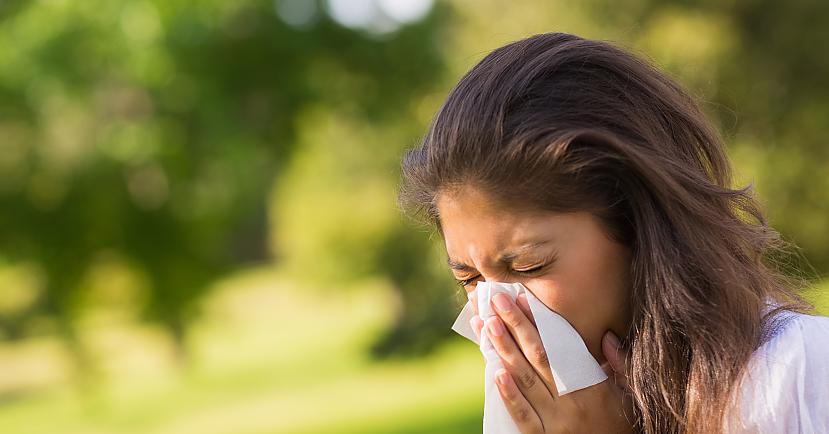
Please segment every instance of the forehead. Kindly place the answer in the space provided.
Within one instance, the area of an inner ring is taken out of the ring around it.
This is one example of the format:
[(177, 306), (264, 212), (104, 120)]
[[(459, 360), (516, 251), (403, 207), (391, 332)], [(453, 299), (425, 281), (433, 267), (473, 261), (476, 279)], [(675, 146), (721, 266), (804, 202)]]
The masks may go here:
[(446, 247), (450, 257), (461, 257), (473, 252), (487, 253), (520, 247), (524, 245), (548, 240), (557, 230), (555, 223), (555, 214), (549, 211), (518, 209), (501, 205), (480, 191), (471, 188), (438, 194), (436, 204)]

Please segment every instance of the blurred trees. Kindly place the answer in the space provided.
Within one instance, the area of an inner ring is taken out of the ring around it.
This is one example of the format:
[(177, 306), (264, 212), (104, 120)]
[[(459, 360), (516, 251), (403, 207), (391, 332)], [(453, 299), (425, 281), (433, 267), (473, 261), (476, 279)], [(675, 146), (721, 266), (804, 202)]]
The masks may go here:
[(538, 32), (563, 31), (614, 41), (653, 59), (696, 93), (723, 129), (742, 182), (755, 182), (770, 211), (772, 223), (800, 245), (821, 272), (829, 271), (829, 152), (823, 142), (829, 131), (829, 53), (819, 47), (829, 39), (829, 5), (815, 2), (601, 0), (521, 3), (463, 0), (438, 3), (424, 19), (405, 22), (380, 6), (391, 1), (148, 1), (0, 1), (0, 267), (22, 267), (35, 294), (23, 296), (14, 288), (0, 288), (0, 296), (15, 293), (21, 302), (0, 304), (0, 331), (9, 338), (39, 331), (45, 317), (72, 339), (73, 320), (88, 301), (84, 281), (97, 264), (114, 261), (134, 272), (144, 291), (140, 300), (145, 317), (161, 322), (181, 341), (202, 295), (214, 279), (244, 264), (273, 258), (297, 277), (327, 284), (383, 277), (400, 293), (397, 322), (374, 346), (375, 354), (424, 353), (451, 333), (449, 327), (459, 304), (438, 238), (405, 222), (394, 205), (400, 154), (416, 143), (453, 83), (487, 52), (507, 42)]
[[(829, 189), (825, 188), (829, 159), (823, 137), (827, 137), (828, 82), (822, 77), (829, 76), (829, 55), (814, 48), (815, 41), (829, 41), (829, 6), (803, 0), (791, 4), (749, 0), (668, 2), (647, 0), (530, 2), (505, 6), (502, 2), (462, 0), (443, 3), (449, 25), (440, 28), (445, 70), (431, 92), (414, 96), (416, 128), (406, 124), (367, 128), (347, 115), (327, 123), (311, 122), (309, 143), (325, 143), (325, 134), (351, 136), (355, 142), (370, 144), (377, 168), (393, 167), (382, 143), (403, 142), (412, 147), (453, 84), (489, 51), (508, 42), (539, 32), (567, 31), (588, 37), (611, 40), (652, 60), (689, 89), (720, 128), (729, 145), (739, 185), (753, 182), (767, 207), (772, 225), (801, 247), (820, 273), (829, 271), (829, 208)], [(423, 241), (430, 239), (427, 232), (399, 224), (390, 217), (390, 202), (377, 204), (376, 199), (394, 193), (386, 187), (394, 178), (361, 166), (369, 156), (339, 157), (336, 164), (361, 167), (365, 183), (343, 185), (341, 191), (324, 194), (299, 175), (283, 185), (294, 194), (319, 197), (319, 203), (304, 202), (298, 209), (285, 206), (298, 200), (283, 201), (280, 209), (286, 213), (275, 230), (284, 232), (280, 239), (300, 250), (306, 245), (308, 257), (319, 257), (317, 265), (330, 264), (326, 272), (315, 267), (313, 274), (323, 276), (392, 275), (398, 283), (405, 308), (398, 322), (376, 349), (379, 353), (425, 351), (445, 337), (456, 308), (447, 313), (445, 306), (452, 305), (448, 271), (433, 269), (430, 260), (442, 267), (443, 251)], [(329, 236), (316, 232), (317, 241), (298, 233), (300, 222), (321, 221), (316, 227), (330, 227)], [(336, 227), (344, 216), (326, 211), (346, 209), (366, 224), (348, 224), (348, 231)], [(376, 258), (365, 253), (370, 250), (377, 252)]]
[(824, 276), (829, 272), (829, 79), (829, 51), (820, 48), (829, 41), (829, 3), (797, 0), (785, 3), (744, 1), (725, 9), (724, 13), (732, 15), (740, 41), (729, 60), (721, 63), (720, 97), (725, 105), (733, 105), (738, 117), (738, 127), (732, 139), (746, 153), (757, 153), (756, 177), (760, 193), (767, 201), (773, 225), (799, 244), (811, 261)]
[[(347, 111), (364, 124), (382, 124), (408, 110), (408, 101), (430, 83), (441, 69), (433, 38), (434, 19), (390, 33), (374, 36), (338, 25), (317, 9), (305, 24), (291, 27), (276, 15), (283, 4), (264, 1), (221, 2), (133, 1), (61, 1), (0, 3), (0, 235), (0, 256), (7, 264), (28, 264), (40, 274), (41, 292), (19, 309), (3, 312), (0, 323), (4, 335), (14, 338), (30, 333), (34, 319), (51, 318), (71, 340), (75, 315), (84, 308), (83, 279), (101, 258), (115, 258), (141, 275), (145, 316), (166, 325), (176, 339), (182, 340), (199, 298), (213, 280), (241, 264), (265, 260), (268, 256), (268, 201), (273, 179), (278, 179), (296, 150), (296, 123), (305, 107), (323, 107), (326, 112)], [(306, 175), (334, 188), (339, 179), (360, 175), (346, 171), (319, 172), (312, 161)], [(362, 144), (331, 141), (323, 146), (345, 152)], [(315, 227), (308, 225), (301, 231), (313, 237)], [(368, 154), (364, 166), (374, 164)]]
[(742, 184), (753, 182), (765, 204), (773, 226), (801, 247), (811, 263), (825, 276), (829, 269), (829, 138), (829, 52), (818, 48), (829, 40), (829, 3), (806, 0), (783, 2), (748, 0), (715, 1), (701, 0), (676, 2), (625, 0), (616, 4), (628, 13), (604, 13), (607, 1), (591, 1), (597, 12), (592, 23), (610, 27), (614, 36), (666, 68), (697, 95), (703, 106), (717, 121), (730, 147), (730, 153)]

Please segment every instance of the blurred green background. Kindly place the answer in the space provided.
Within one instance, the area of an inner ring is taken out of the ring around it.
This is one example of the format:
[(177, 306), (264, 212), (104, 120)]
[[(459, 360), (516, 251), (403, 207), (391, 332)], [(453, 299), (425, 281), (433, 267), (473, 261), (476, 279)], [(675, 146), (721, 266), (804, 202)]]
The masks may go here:
[[(541, 32), (564, 31), (615, 42), (655, 61), (695, 94), (726, 137), (740, 184), (754, 183), (775, 227), (799, 246), (819, 277), (829, 273), (829, 53), (829, 2), (588, 0), (584, 1), (281, 0), (271, 1), (93, 0), (0, 0), (0, 430), (4, 433), (471, 433), (481, 429), (483, 364), (476, 347), (448, 329), (463, 301), (444, 263), (439, 239), (400, 216), (394, 201), (402, 150), (415, 145), (450, 87), (487, 52), (510, 41)], [(829, 312), (826, 280), (807, 293), (825, 314)]]

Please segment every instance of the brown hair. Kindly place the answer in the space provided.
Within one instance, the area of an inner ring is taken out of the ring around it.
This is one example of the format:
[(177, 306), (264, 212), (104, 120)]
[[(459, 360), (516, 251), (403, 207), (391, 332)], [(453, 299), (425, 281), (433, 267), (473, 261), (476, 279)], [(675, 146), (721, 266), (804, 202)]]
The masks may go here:
[[(435, 200), (438, 193), (471, 184), (501, 204), (560, 212), (588, 211), (600, 218), (612, 238), (632, 249), (632, 326), (622, 341), (629, 350), (628, 379), (634, 397), (638, 430), (649, 433), (684, 432), (705, 433), (720, 432), (732, 391), (752, 352), (770, 336), (775, 326), (772, 316), (782, 310), (807, 312), (814, 308), (797, 293), (805, 282), (783, 272), (780, 259), (792, 246), (768, 225), (751, 186), (732, 190), (731, 169), (722, 140), (690, 96), (651, 64), (611, 44), (560, 33), (535, 35), (494, 50), (467, 73), (449, 95), (435, 117), (421, 147), (408, 151), (403, 159), (400, 204), (407, 213), (424, 218), (441, 232)], [(779, 305), (764, 316), (766, 299)]]

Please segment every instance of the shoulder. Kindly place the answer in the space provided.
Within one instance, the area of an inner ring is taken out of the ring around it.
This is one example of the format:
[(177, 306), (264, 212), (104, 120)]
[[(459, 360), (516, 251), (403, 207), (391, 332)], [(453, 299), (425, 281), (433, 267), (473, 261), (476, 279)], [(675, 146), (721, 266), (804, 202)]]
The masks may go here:
[(774, 334), (754, 352), (749, 363), (753, 367), (753, 371), (760, 374), (780, 374), (782, 370), (790, 371), (792, 368), (824, 371), (829, 372), (829, 363), (819, 363), (829, 361), (829, 317), (788, 312), (777, 315)]
[(733, 429), (728, 432), (740, 432), (746, 430), (750, 432), (829, 432), (829, 317), (786, 312), (776, 318), (776, 333), (756, 350), (749, 361), (741, 384), (735, 392), (742, 421), (741, 429)]

